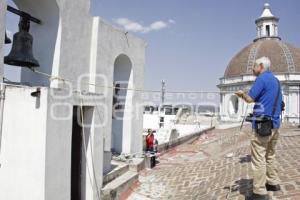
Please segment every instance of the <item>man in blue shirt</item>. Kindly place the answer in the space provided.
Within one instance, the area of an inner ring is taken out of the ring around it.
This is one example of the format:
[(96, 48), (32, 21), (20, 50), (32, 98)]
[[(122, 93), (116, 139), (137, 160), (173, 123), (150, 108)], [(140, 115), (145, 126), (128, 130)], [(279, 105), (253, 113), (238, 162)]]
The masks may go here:
[(267, 191), (280, 191), (279, 180), (275, 163), (275, 147), (279, 137), (280, 120), (282, 100), (282, 95), (280, 83), (270, 70), (271, 64), (270, 58), (262, 57), (256, 61), (253, 71), (254, 75), (258, 77), (247, 95), (242, 91), (236, 92), (236, 95), (242, 98), (248, 103), (255, 103), (253, 111), (254, 119), (260, 117), (266, 117), (272, 119), (272, 126), (273, 124), (272, 134), (268, 136), (261, 136), (256, 131), (257, 125), (255, 121), (252, 122), (252, 126), (255, 131), (251, 139), (251, 154), (252, 158), (251, 161), (253, 172), (253, 194), (251, 199), (256, 200), (268, 200), (269, 198)]

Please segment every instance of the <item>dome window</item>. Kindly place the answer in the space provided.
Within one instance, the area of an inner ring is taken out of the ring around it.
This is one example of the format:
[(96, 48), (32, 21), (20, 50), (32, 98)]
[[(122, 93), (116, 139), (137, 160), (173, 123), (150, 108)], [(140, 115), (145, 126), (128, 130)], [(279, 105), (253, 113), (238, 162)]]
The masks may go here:
[(270, 25), (266, 25), (266, 31), (267, 35), (266, 33), (267, 37), (268, 37), (272, 36), (270, 34)]

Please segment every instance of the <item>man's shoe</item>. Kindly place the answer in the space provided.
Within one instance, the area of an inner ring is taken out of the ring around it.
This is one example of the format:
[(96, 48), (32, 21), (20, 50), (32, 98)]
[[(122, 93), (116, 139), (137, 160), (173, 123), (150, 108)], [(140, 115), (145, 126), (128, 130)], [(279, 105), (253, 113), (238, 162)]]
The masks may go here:
[(266, 187), (267, 191), (280, 191), (281, 189), (280, 185), (274, 185), (266, 184)]
[(250, 195), (249, 199), (248, 197), (247, 200), (270, 200), (270, 198), (268, 194), (266, 195), (262, 195), (253, 193), (251, 197)]

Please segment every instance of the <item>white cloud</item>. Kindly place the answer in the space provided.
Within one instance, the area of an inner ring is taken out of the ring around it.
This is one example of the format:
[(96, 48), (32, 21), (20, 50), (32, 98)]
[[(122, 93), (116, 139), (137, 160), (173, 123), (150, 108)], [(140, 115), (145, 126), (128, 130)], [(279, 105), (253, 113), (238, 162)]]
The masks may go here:
[(175, 24), (177, 22), (175, 20), (171, 19), (170, 19), (167, 21), (171, 24)]
[(151, 29), (149, 30), (158, 30), (166, 28), (168, 25), (168, 24), (162, 21), (157, 21), (153, 23), (152, 23), (149, 28)]
[(141, 24), (137, 22), (130, 20), (126, 18), (120, 18), (112, 20), (115, 22), (115, 23), (121, 26), (126, 30), (128, 31), (144, 33), (148, 33), (152, 31), (156, 31), (167, 28), (168, 27), (172, 24), (176, 23), (175, 22), (174, 20), (168, 20), (167, 22), (163, 21), (156, 21), (152, 23), (148, 26), (144, 26)]

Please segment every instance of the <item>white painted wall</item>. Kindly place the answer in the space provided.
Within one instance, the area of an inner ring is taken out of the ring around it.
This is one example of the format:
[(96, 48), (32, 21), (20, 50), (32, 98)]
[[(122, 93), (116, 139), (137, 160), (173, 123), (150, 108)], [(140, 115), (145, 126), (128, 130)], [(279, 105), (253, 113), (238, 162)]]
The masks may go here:
[[(111, 111), (112, 107), (112, 88), (98, 87), (89, 84), (96, 84), (100, 86), (113, 86), (114, 63), (117, 57), (123, 54), (129, 58), (132, 64), (132, 70), (130, 78), (130, 88), (143, 89), (144, 79), (145, 50), (146, 46), (145, 42), (131, 34), (115, 28), (99, 17), (93, 17), (89, 15), (90, 0), (43, 0), (39, 1), (29, 0), (13, 0), (20, 9), (26, 11), (43, 21), (42, 25), (31, 23), (31, 33), (34, 39), (33, 46), (34, 55), (39, 61), (41, 66), (37, 69), (42, 72), (74, 81), (70, 84), (54, 79), (49, 82), (48, 77), (38, 75), (27, 69), (22, 68), (21, 80), (35, 86), (44, 86), (54, 88), (60, 88), (60, 90), (52, 90), (56, 93), (62, 93), (62, 98), (58, 99), (50, 95), (47, 101), (41, 102), (48, 110), (56, 103), (66, 103), (73, 106), (81, 104), (72, 92), (70, 96), (65, 95), (72, 90), (83, 90), (93, 93), (104, 94), (100, 96), (94, 95), (85, 98), (84, 105), (92, 105), (96, 108), (93, 112), (93, 120), (97, 122), (91, 132), (92, 141), (91, 145), (93, 152), (96, 176), (98, 187), (101, 187), (103, 169), (109, 170), (110, 166), (110, 158), (112, 127)], [(37, 168), (44, 170), (44, 174), (37, 180), (43, 183), (43, 190), (39, 190), (48, 199), (60, 199), (65, 200), (69, 198), (70, 176), (69, 172), (70, 158), (71, 122), (67, 120), (58, 121), (51, 118), (49, 110), (41, 117), (37, 116), (36, 122), (45, 118), (46, 122), (39, 132), (44, 138), (43, 149), (44, 159), (37, 162)], [(129, 119), (123, 125), (127, 131), (126, 140), (122, 140), (122, 152), (127, 153), (142, 152), (142, 137), (143, 107), (140, 93), (136, 92), (132, 93), (128, 92), (132, 99)], [(30, 110), (32, 96), (23, 102), (23, 106), (28, 107), (28, 111), (20, 114), (25, 114), (34, 118), (34, 110)], [(3, 10), (0, 15), (0, 34), (4, 39), (5, 18)], [(58, 116), (64, 116), (69, 108), (65, 107), (57, 108)], [(16, 122), (19, 127), (25, 129), (26, 118)], [(9, 104), (7, 109), (22, 111), (20, 107)], [(6, 113), (6, 126), (14, 119)], [(3, 46), (1, 42), (0, 59), (3, 60)], [(16, 90), (11, 94), (17, 96), (23, 94)], [(8, 159), (16, 159), (17, 154), (11, 154)], [(0, 63), (0, 77), (3, 70), (3, 63)], [(4, 8), (5, 1), (1, 1), (0, 9)], [(13, 145), (11, 140), (6, 140), (8, 146)], [(31, 89), (24, 89), (27, 96)], [(93, 191), (92, 195), (95, 200), (97, 195)], [(103, 152), (106, 152), (105, 161), (103, 157)], [(8, 131), (13, 131), (12, 125)], [(102, 126), (95, 126), (101, 122)], [(37, 199), (44, 199), (40, 195)], [(89, 200), (92, 192), (88, 195)], [(26, 138), (22, 141), (26, 143)], [(28, 189), (26, 195), (30, 193)], [(11, 195), (21, 195), (17, 193)], [(18, 168), (21, 166), (13, 166)], [(4, 188), (8, 188), (7, 184)]]
[(151, 128), (151, 129), (155, 130), (159, 129), (159, 115), (157, 114), (158, 115), (152, 114), (144, 114), (143, 117), (143, 129), (147, 129)]
[[(69, 80), (74, 80), (72, 87), (74, 89), (89, 90), (92, 92), (102, 92), (103, 89), (87, 85), (87, 83), (112, 86), (113, 69), (115, 60), (119, 55), (123, 54), (129, 57), (132, 63), (132, 81), (133, 87), (137, 86), (141, 89), (143, 87), (145, 55), (145, 47), (146, 45), (144, 41), (129, 34), (125, 35), (124, 31), (116, 29), (99, 17), (93, 17), (89, 15), (90, 0), (55, 0), (57, 1), (43, 0), (37, 2), (33, 0), (13, 0), (19, 8), (30, 13), (43, 21), (43, 25), (37, 25), (31, 22), (31, 33), (34, 38), (34, 46), (33, 44), (34, 55), (39, 61), (41, 66), (38, 70), (46, 73), (65, 78)], [(32, 85), (42, 85), (54, 87), (61, 87), (65, 86), (61, 81), (53, 80), (50, 84), (48, 78), (44, 76), (36, 74), (29, 70), (24, 68), (21, 74), (21, 80)], [(105, 151), (110, 151), (111, 147), (111, 120), (108, 120), (108, 124), (104, 131), (105, 135)], [(135, 136), (140, 137), (137, 133), (142, 130), (142, 108), (141, 111), (132, 111), (138, 116), (140, 125), (135, 126), (133, 132)], [(136, 144), (133, 150), (131, 146), (125, 152), (139, 151), (142, 148), (142, 144)], [(107, 95), (106, 104), (111, 105), (111, 91), (105, 90), (105, 95)], [(140, 104), (140, 94), (133, 94), (133, 104)]]
[[(3, 132), (0, 159), (1, 164), (0, 173), (0, 199), (24, 199), (41, 200), (46, 199), (65, 200), (70, 199), (71, 177), (71, 150), (72, 128), (72, 113), (73, 105), (80, 105), (81, 103), (75, 93), (67, 99), (61, 99), (57, 96), (65, 95), (69, 92), (56, 89), (41, 88), (41, 98), (32, 97), (31, 92), (36, 91), (36, 88), (24, 88), (8, 87), (6, 91), (4, 110)], [(103, 158), (103, 133), (98, 125), (100, 122), (100, 116), (96, 111), (94, 102), (88, 101), (88, 97), (83, 97), (83, 106), (91, 106), (85, 113), (85, 124), (90, 126), (86, 126), (85, 130), (87, 151), (87, 160), (83, 159), (83, 163), (87, 163), (84, 167), (86, 176), (83, 187), (85, 192), (82, 199), (88, 200), (97, 198), (96, 188), (102, 188)], [(95, 179), (90, 180), (89, 172), (93, 178), (95, 173)], [(18, 186), (18, 190), (14, 189)]]
[[(130, 121), (132, 118), (132, 112), (131, 112), (133, 105), (132, 106), (133, 94), (134, 92), (130, 90), (123, 90), (119, 90), (117, 95), (115, 94), (118, 103), (123, 108), (117, 109), (112, 108), (113, 115), (112, 124), (112, 149), (119, 153), (122, 153), (126, 147), (131, 145), (129, 140), (131, 133), (131, 126)], [(129, 57), (123, 54), (116, 58), (114, 65), (114, 71), (113, 80), (114, 84), (119, 84), (119, 87), (131, 89), (133, 86), (133, 75), (132, 64)]]
[[(0, 159), (1, 164), (0, 173), (0, 199), (4, 199), (11, 200), (15, 199), (24, 200), (30, 199), (35, 200), (41, 200), (45, 199), (45, 189), (46, 149), (47, 99), (47, 90), (42, 88), (41, 99), (34, 98), (30, 95), (36, 88), (23, 88), (7, 87), (6, 92), (4, 107), (3, 129), (1, 143), (2, 141)], [(52, 144), (52, 148), (54, 148), (56, 144)]]
[[(114, 65), (117, 57), (123, 54), (129, 58), (132, 64), (131, 88), (143, 88), (144, 82), (145, 49), (146, 45), (144, 41), (135, 37), (129, 33), (126, 36), (124, 31), (116, 29), (100, 18), (96, 18), (93, 20), (98, 20), (99, 27), (98, 44), (98, 52), (96, 58), (97, 68), (96, 70), (98, 75), (105, 75), (106, 79), (97, 78), (96, 82), (100, 85), (106, 85), (113, 86)], [(143, 107), (141, 97), (141, 93), (135, 91), (132, 95), (132, 111), (131, 109), (132, 116), (131, 120), (128, 120), (127, 126), (129, 126), (128, 130), (131, 130), (131, 135), (126, 138), (127, 144), (123, 144), (122, 153), (134, 153), (142, 151), (142, 137)], [(110, 119), (107, 125), (104, 129), (105, 137), (105, 151), (110, 151), (112, 142), (111, 134), (112, 132), (112, 122)], [(103, 92), (107, 98), (104, 101), (108, 108), (107, 112), (108, 116), (112, 116), (112, 90), (107, 90), (100, 88), (96, 88), (96, 92)]]
[(270, 35), (268, 36), (273, 37), (278, 37), (278, 22), (275, 20), (269, 19), (271, 20), (265, 20), (261, 21), (258, 23), (257, 24), (258, 29), (259, 29), (257, 37), (259, 38), (262, 37), (268, 37), (267, 32), (267, 28), (265, 27), (269, 26), (270, 28)]

